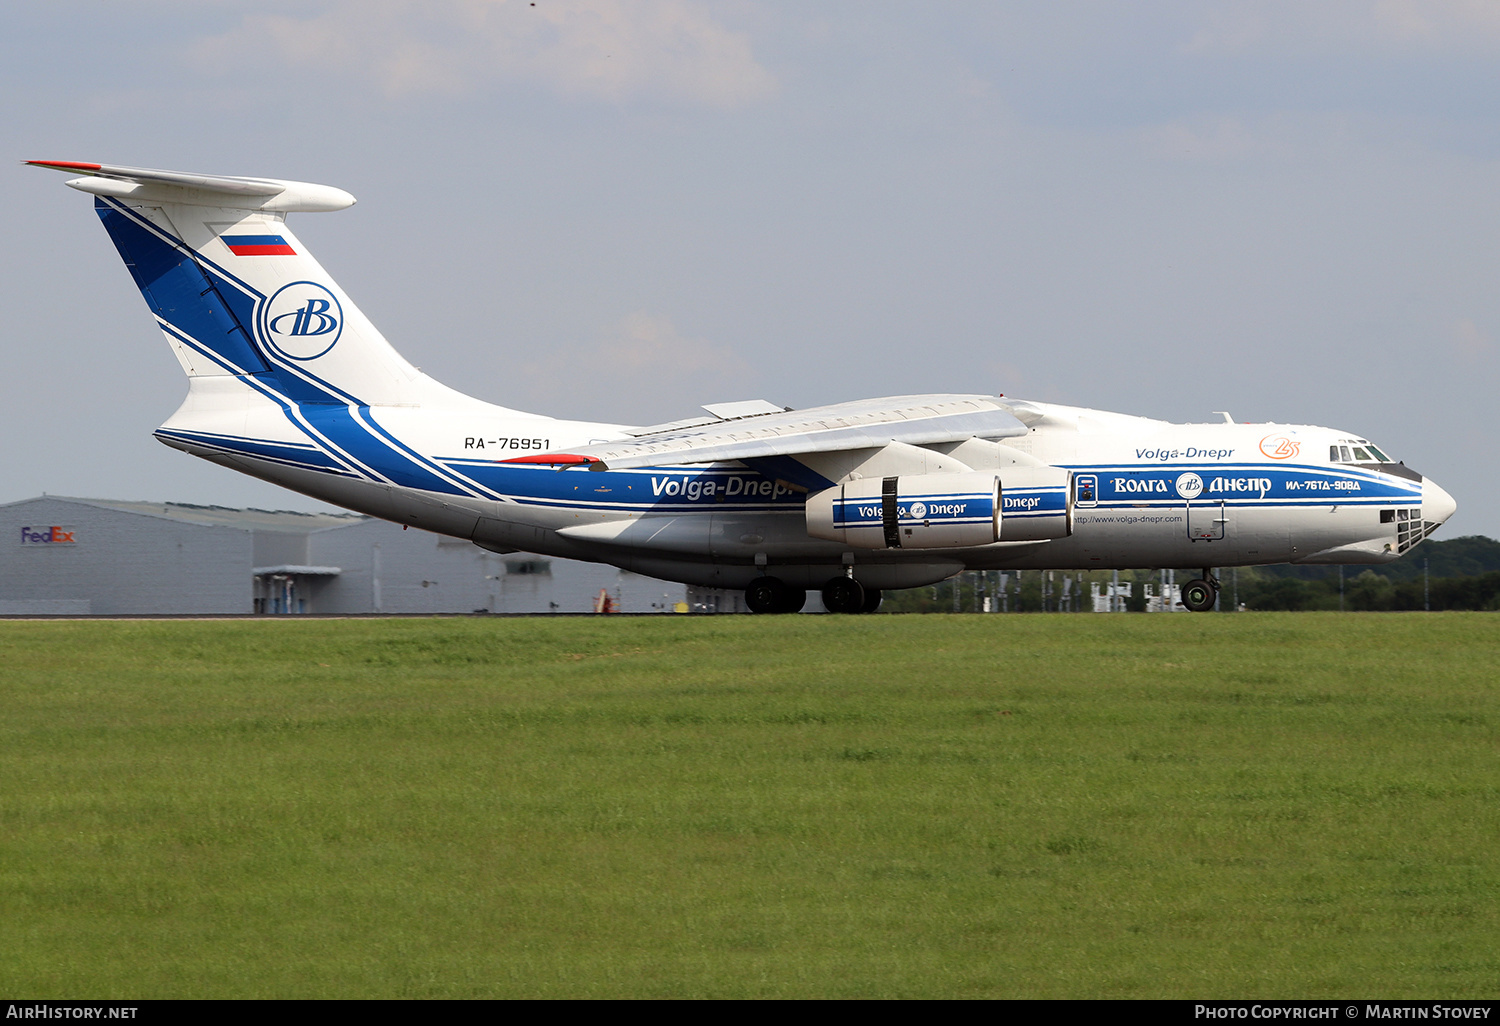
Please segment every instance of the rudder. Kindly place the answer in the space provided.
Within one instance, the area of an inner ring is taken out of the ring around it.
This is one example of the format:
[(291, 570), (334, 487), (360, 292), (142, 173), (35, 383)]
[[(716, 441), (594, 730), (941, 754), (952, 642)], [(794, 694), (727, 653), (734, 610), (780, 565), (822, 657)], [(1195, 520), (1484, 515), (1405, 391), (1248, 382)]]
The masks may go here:
[(153, 232), (148, 211), (138, 209), (134, 211), (100, 197), (94, 203), (100, 219), (188, 376), (267, 373), (271, 370), (251, 332), (239, 317), (246, 312), (242, 301), (240, 315), (233, 310), (214, 275), (187, 247), (169, 242), (164, 228)]

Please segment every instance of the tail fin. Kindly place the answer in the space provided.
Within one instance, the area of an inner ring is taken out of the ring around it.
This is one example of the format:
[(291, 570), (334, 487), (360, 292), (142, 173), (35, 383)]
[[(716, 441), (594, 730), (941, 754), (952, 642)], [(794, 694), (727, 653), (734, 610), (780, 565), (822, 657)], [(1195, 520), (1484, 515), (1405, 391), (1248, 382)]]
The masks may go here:
[(399, 355), (284, 224), (287, 212), (338, 210), (356, 202), (350, 194), (331, 187), (270, 179), (221, 177), (106, 165), (32, 161), (33, 165), (86, 174), (66, 184), (95, 196), (99, 216), (188, 376), (251, 376), (293, 401), (364, 405), (413, 404), (433, 395), (435, 384)]

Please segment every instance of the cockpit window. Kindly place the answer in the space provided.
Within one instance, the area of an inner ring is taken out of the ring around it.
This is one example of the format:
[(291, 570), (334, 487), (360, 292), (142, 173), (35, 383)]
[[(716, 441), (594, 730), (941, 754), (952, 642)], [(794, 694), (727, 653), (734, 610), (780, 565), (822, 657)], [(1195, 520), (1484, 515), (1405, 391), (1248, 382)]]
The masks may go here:
[(1370, 463), (1377, 462), (1388, 463), (1393, 461), (1377, 447), (1362, 439), (1346, 439), (1350, 444), (1330, 444), (1330, 461), (1336, 463)]

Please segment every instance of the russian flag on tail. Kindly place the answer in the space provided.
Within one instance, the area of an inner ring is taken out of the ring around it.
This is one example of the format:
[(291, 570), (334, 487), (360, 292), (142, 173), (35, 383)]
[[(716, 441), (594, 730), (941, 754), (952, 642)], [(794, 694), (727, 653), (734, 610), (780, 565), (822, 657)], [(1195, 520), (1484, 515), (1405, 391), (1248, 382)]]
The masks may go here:
[(220, 238), (236, 256), (257, 256), (272, 255), (293, 256), (297, 255), (295, 250), (279, 235), (225, 235)]

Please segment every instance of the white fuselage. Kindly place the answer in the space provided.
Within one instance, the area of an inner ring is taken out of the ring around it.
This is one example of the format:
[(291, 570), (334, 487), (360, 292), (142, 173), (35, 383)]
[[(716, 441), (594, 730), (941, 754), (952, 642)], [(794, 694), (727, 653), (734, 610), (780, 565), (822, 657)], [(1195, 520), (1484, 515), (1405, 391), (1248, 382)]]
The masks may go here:
[[(624, 437), (625, 428), (520, 414), (473, 400), (401, 407), (304, 407), (295, 416), (241, 393), (241, 409), (229, 414), (222, 395), (192, 397), (158, 434), (166, 443), (333, 503), (501, 550), (521, 550), (606, 562), (647, 575), (709, 586), (740, 587), (762, 574), (773, 573), (795, 586), (814, 587), (846, 567), (869, 588), (899, 588), (931, 583), (965, 569), (1216, 567), (1290, 562), (1377, 563), (1392, 560), (1453, 511), (1452, 498), (1400, 463), (1330, 461), (1345, 432), (1310, 426), (1214, 423), (1184, 424), (1047, 404), (1021, 402), (1029, 432), (992, 448), (1072, 471), (1072, 533), (1045, 541), (1007, 541), (969, 547), (863, 550), (808, 535), (804, 489), (738, 464), (683, 465), (600, 471), (501, 462), (528, 453), (561, 450)], [(194, 393), (219, 379), (197, 379)]]

